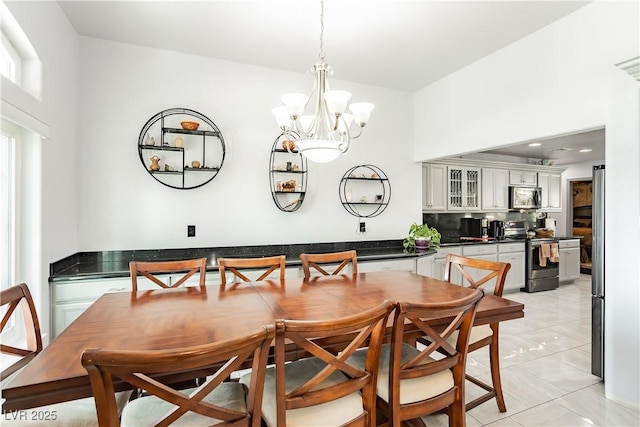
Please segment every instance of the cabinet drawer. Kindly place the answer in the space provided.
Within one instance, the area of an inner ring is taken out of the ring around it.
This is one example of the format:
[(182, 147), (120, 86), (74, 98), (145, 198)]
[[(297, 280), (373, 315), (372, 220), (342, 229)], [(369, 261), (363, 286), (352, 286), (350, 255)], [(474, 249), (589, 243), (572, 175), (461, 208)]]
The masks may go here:
[(462, 254), (465, 256), (481, 255), (490, 254), (497, 254), (497, 245), (493, 244), (482, 244), (484, 245), (462, 246)]
[(525, 245), (526, 244), (517, 242), (515, 243), (500, 243), (498, 246), (498, 252), (501, 253), (509, 253), (524, 252), (525, 250)]
[(70, 282), (62, 282), (53, 284), (54, 300), (55, 303), (61, 302), (95, 300), (105, 293), (110, 292), (130, 292), (132, 287), (130, 278), (124, 279), (107, 279), (85, 280)]
[(454, 247), (449, 247), (439, 248), (437, 254), (433, 255), (434, 259), (437, 259), (446, 258), (447, 254), (451, 253), (453, 254), (462, 255), (462, 248), (459, 246), (452, 246)]
[(390, 271), (395, 270), (412, 272), (416, 272), (416, 260), (412, 258), (413, 259), (408, 259), (385, 261), (366, 261), (358, 262), (358, 272)]
[(578, 239), (573, 239), (569, 240), (560, 240), (559, 243), (559, 248), (565, 248), (580, 247), (580, 240)]

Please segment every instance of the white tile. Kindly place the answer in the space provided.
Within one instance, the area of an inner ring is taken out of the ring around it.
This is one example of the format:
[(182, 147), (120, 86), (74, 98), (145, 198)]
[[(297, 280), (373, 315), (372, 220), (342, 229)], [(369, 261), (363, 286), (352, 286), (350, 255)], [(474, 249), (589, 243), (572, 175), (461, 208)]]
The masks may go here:
[(603, 384), (599, 383), (554, 400), (555, 403), (569, 409), (578, 414), (585, 419), (590, 420), (593, 424), (601, 426), (636, 426), (640, 425), (640, 415), (639, 411), (624, 406), (604, 397), (603, 388)]
[(548, 402), (517, 414), (511, 417), (521, 426), (527, 427), (540, 426), (548, 427), (555, 426), (559, 427), (588, 426), (595, 425), (589, 420), (566, 408), (553, 402)]

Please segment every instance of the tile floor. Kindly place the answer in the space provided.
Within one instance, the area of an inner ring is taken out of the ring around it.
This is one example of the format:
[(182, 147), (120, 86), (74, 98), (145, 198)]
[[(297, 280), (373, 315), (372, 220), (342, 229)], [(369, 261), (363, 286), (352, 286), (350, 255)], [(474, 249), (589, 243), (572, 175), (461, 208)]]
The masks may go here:
[[(583, 274), (575, 283), (562, 285), (556, 290), (529, 294), (522, 292), (504, 294), (508, 298), (525, 303), (525, 318), (504, 322), (500, 327), (501, 374), (507, 409), (507, 413), (500, 413), (493, 399), (467, 412), (467, 427), (484, 426), (498, 427), (509, 426), (556, 426), (560, 427), (579, 426), (640, 426), (640, 412), (604, 398), (604, 389), (602, 381), (590, 373), (591, 331), (591, 276)], [(467, 371), (471, 374), (491, 384), (487, 348), (469, 354)], [(429, 427), (448, 426), (447, 415), (439, 414), (424, 418)], [(483, 393), (481, 389), (467, 381), (466, 386), (467, 401)]]

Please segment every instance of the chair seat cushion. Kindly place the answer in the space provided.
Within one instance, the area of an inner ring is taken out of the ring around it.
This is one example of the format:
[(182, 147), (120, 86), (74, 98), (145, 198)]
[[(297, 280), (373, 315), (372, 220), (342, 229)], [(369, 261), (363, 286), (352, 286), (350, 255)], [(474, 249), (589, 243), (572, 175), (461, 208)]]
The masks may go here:
[[(337, 426), (342, 425), (358, 417), (364, 412), (361, 393), (353, 393), (339, 399), (311, 407), (288, 410), (286, 414), (287, 427), (302, 426)], [(310, 358), (293, 362), (286, 365), (286, 394), (311, 378), (327, 365), (320, 360), (315, 358)], [(271, 367), (266, 370), (264, 393), (262, 405), (262, 417), (268, 426), (273, 427), (277, 425), (275, 379), (275, 368)], [(340, 383), (347, 379), (343, 373), (336, 371), (320, 384), (316, 389), (320, 389)], [(240, 383), (249, 384), (251, 373), (240, 378)]]
[[(48, 426), (83, 427), (98, 426), (98, 421), (94, 397), (86, 398), (19, 411), (9, 412), (3, 415), (0, 423), (3, 427), (8, 426)], [(116, 393), (116, 403), (120, 413), (125, 406), (132, 392), (128, 391)]]
[[(469, 344), (475, 343), (485, 338), (492, 336), (493, 331), (488, 323), (484, 325), (476, 326), (472, 326), (469, 340)], [(450, 337), (448, 337), (447, 342), (453, 345), (457, 343), (458, 331), (454, 331)]]
[[(416, 402), (428, 399), (450, 390), (454, 385), (453, 374), (451, 370), (447, 369), (428, 376), (410, 379), (402, 380), (400, 384), (400, 404)], [(389, 369), (391, 344), (383, 344), (382, 349), (377, 384), (377, 395), (385, 401), (389, 403)], [(347, 363), (363, 369), (366, 358), (366, 350), (360, 350), (348, 359)], [(421, 352), (414, 347), (408, 344), (403, 343), (401, 360), (403, 364)], [(423, 364), (429, 363), (436, 360), (431, 358), (424, 360)]]
[[(136, 427), (148, 425), (152, 425), (158, 421), (160, 417), (165, 415), (176, 406), (155, 396), (144, 396), (136, 399), (132, 401), (124, 408), (121, 419), (121, 426), (127, 426)], [(245, 390), (243, 385), (236, 382), (226, 382), (218, 386), (208, 395), (202, 401), (234, 410), (246, 411), (245, 394)], [(221, 423), (221, 421), (192, 412), (187, 412), (171, 426), (187, 426), (192, 427), (213, 425)], [(186, 394), (193, 392), (195, 388), (180, 391)]]

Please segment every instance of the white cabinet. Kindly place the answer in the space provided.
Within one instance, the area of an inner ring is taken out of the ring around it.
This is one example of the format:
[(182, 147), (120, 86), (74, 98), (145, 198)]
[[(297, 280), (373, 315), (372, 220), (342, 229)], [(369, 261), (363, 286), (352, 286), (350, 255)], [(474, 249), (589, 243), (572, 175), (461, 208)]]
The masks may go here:
[(569, 240), (560, 240), (559, 245), (560, 260), (559, 265), (559, 282), (568, 282), (576, 280), (580, 277), (580, 239), (571, 239)]
[(447, 205), (448, 210), (453, 211), (478, 211), (480, 207), (481, 175), (481, 169), (477, 167), (448, 166), (447, 193), (448, 198)]
[(415, 273), (416, 271), (416, 258), (405, 258), (405, 259), (370, 261), (358, 261), (358, 272), (360, 273), (380, 271), (405, 271)]
[(517, 242), (515, 243), (500, 243), (498, 246), (498, 261), (503, 262), (507, 262), (512, 264), (505, 280), (503, 292), (518, 291), (525, 286), (526, 281), (525, 258), (525, 242)]
[[(479, 245), (466, 245), (462, 246), (462, 256), (489, 261), (498, 261), (497, 250), (497, 244), (481, 244)], [(465, 267), (465, 269), (471, 276), (475, 280), (479, 280), (488, 274), (486, 270), (482, 270)], [(481, 287), (488, 293), (492, 293), (495, 286), (495, 279), (492, 279)], [(463, 285), (468, 286), (468, 282), (464, 281)]]
[(447, 199), (446, 195), (447, 181), (447, 168), (445, 165), (435, 164), (423, 164), (423, 179), (422, 183), (423, 195), (423, 211), (445, 211), (447, 207)]
[(561, 211), (561, 175), (559, 174), (543, 172), (538, 172), (538, 185), (541, 189), (541, 210), (546, 211)]
[[(444, 279), (444, 274), (447, 254), (452, 253), (460, 255), (462, 254), (462, 250), (460, 246), (454, 246), (450, 247), (441, 247), (436, 254), (421, 257), (416, 259), (416, 272), (417, 274), (442, 280)], [(452, 275), (453, 276), (451, 281), (458, 284), (462, 283), (460, 272), (454, 271)]]
[(516, 186), (537, 186), (537, 174), (535, 171), (523, 170), (509, 170), (509, 185)]
[(482, 211), (508, 211), (508, 177), (509, 171), (505, 169), (482, 168)]

